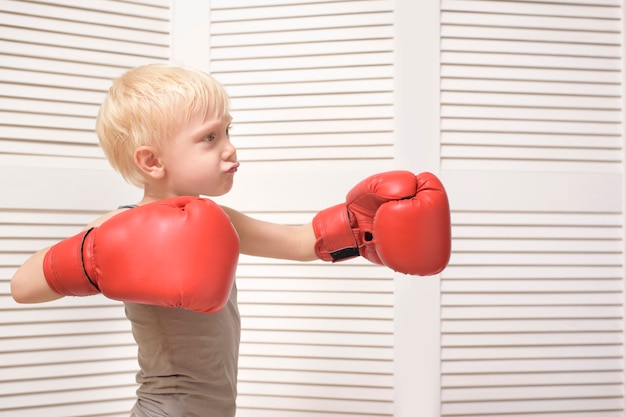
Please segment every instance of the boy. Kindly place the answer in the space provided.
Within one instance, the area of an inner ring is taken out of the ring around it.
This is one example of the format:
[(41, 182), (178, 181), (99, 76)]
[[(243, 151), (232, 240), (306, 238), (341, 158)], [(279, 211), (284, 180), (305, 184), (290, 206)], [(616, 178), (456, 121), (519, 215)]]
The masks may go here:
[(133, 69), (115, 80), (98, 114), (96, 126), (100, 144), (112, 166), (128, 181), (144, 189), (143, 198), (135, 205), (122, 207), (95, 220), (84, 231), (32, 256), (16, 272), (11, 282), (12, 297), (22, 303), (44, 302), (68, 295), (83, 296), (99, 293), (124, 302), (138, 348), (138, 398), (133, 410), (133, 417), (172, 416), (234, 416), (240, 325), (234, 276), (239, 253), (299, 261), (322, 260), (335, 262), (361, 255), (400, 272), (421, 275), (437, 274), (446, 266), (450, 255), (450, 217), (446, 193), (438, 179), (428, 172), (416, 176), (403, 170), (379, 174), (360, 182), (347, 196), (347, 202), (319, 212), (309, 225), (287, 226), (260, 221), (199, 196), (220, 196), (231, 190), (239, 164), (229, 137), (230, 118), (228, 97), (221, 84), (203, 72), (167, 65), (155, 64)]

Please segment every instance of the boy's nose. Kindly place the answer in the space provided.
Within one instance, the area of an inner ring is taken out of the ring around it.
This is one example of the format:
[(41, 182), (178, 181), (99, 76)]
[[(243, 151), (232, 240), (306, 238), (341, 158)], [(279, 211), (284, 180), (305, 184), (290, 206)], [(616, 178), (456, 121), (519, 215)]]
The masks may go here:
[(234, 158), (236, 161), (236, 149), (233, 144), (229, 141), (228, 140), (225, 146), (223, 154), (224, 154), (224, 159), (229, 160)]

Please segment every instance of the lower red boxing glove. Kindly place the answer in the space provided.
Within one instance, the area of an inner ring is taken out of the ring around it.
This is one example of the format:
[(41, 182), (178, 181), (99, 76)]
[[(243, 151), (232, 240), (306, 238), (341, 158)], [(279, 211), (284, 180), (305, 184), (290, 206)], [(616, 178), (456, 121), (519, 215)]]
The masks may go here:
[(111, 299), (170, 307), (178, 307), (199, 312), (210, 313), (219, 311), (228, 300), (234, 281), (239, 252), (239, 238), (227, 214), (216, 204), (210, 200), (193, 197), (176, 197), (137, 207), (116, 215), (102, 224), (52, 246), (44, 258), (44, 274), (50, 289), (62, 295), (90, 295), (100, 292)]
[(385, 265), (397, 272), (414, 275), (433, 275), (439, 273), (447, 266), (451, 251), (451, 229), (449, 204), (444, 187), (436, 176), (427, 172), (416, 175), (407, 171), (392, 171), (371, 176), (358, 184), (347, 194), (346, 202), (322, 211), (315, 216), (313, 223), (316, 240), (315, 250), (318, 257), (326, 261), (339, 261), (360, 255), (375, 263)]

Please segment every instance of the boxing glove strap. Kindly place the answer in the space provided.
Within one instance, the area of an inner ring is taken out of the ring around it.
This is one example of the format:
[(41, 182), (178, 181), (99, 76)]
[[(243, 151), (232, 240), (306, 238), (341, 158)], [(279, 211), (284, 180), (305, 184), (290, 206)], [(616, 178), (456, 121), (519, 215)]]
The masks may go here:
[(87, 275), (83, 251), (86, 241), (86, 237), (92, 231), (90, 229), (58, 243), (50, 248), (44, 257), (43, 266), (44, 277), (50, 288), (55, 292), (61, 295), (83, 296), (96, 294), (99, 292), (98, 288)]
[(93, 281), (89, 275), (85, 266), (85, 263), (84, 248), (87, 236), (94, 230), (94, 227), (90, 227), (84, 234), (81, 243), (80, 247), (81, 261), (81, 265), (85, 276), (91, 285), (95, 288), (100, 292), (100, 289), (97, 284)]
[(349, 214), (346, 208), (346, 204), (340, 204), (321, 211), (313, 218), (313, 227), (316, 238), (315, 249), (315, 253), (321, 260), (334, 262), (359, 256), (359, 249), (350, 224)]

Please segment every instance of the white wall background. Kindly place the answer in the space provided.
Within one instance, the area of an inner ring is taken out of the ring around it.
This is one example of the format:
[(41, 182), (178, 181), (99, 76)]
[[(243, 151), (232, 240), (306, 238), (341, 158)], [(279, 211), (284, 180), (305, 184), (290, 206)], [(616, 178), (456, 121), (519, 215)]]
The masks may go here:
[(449, 190), (453, 213), (453, 258), (440, 278), (406, 278), (359, 260), (335, 265), (289, 263), (243, 257), (238, 276), (243, 328), (238, 416), (453, 416), (624, 417), (623, 368), (623, 5), (617, 0), (522, 1), (444, 0), (440, 2), (243, 0), (167, 1), (2, 1), (0, 9), (0, 185), (0, 416), (126, 416), (134, 397), (135, 348), (120, 305), (99, 297), (65, 300), (34, 306), (18, 306), (9, 299), (9, 277), (31, 252), (72, 234), (99, 213), (137, 199), (138, 192), (112, 174), (96, 145), (92, 121), (110, 80), (128, 68), (148, 62), (168, 60), (209, 70), (226, 84), (233, 100), (234, 138), (242, 164), (235, 190), (221, 201), (261, 218), (289, 223), (307, 222), (317, 210), (340, 201), (354, 183), (370, 173), (397, 168), (438, 172)]

